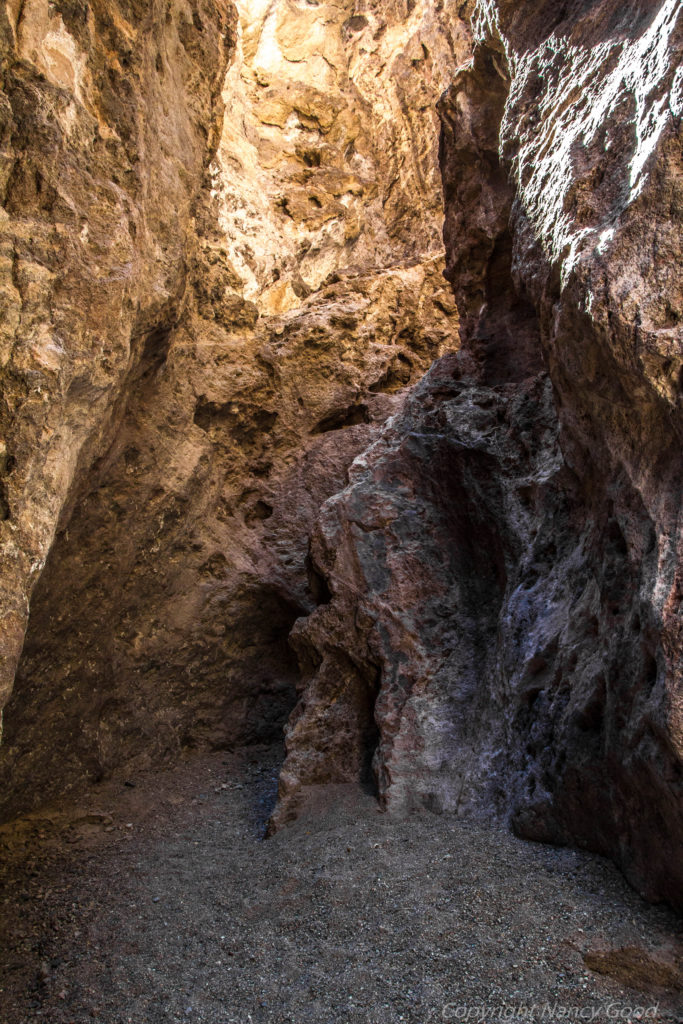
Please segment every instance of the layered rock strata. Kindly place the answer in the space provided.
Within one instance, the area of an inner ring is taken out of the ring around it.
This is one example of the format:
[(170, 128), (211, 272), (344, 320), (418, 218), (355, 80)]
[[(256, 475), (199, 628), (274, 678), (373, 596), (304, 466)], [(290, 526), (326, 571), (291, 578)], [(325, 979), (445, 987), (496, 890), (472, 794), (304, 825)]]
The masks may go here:
[(481, 0), (474, 13), (476, 43), (472, 63), (458, 73), (440, 104), (448, 268), (461, 318), (462, 351), (437, 363), (373, 445), (351, 466), (349, 485), (322, 508), (313, 543), (314, 566), (326, 584), (322, 603), (292, 634), (309, 678), (289, 726), (276, 824), (295, 812), (307, 786), (359, 777), (371, 762), (383, 805), (400, 813), (421, 805), (440, 811), (508, 817), (520, 835), (557, 843), (578, 843), (611, 855), (645, 896), (683, 906), (683, 533), (681, 529), (683, 390), (681, 215), (682, 15), (678, 3), (519, 4)]
[(295, 699), (299, 668), (286, 638), (295, 620), (314, 609), (321, 583), (307, 562), (309, 532), (323, 501), (346, 485), (346, 470), (435, 357), (458, 344), (453, 296), (443, 279), (442, 214), (435, 104), (452, 71), (470, 53), (470, 26), (434, 2), (342, 4), (243, 1), (236, 12), (217, 3), (110, 6), (34, 3), (8, 11), (5, 29), (6, 94), (16, 78), (31, 83), (30, 116), (22, 87), (8, 134), (7, 249), (5, 289), (12, 328), (3, 378), (5, 400), (3, 497), (5, 694), (10, 686), (30, 608), (28, 631), (0, 750), (0, 801), (4, 816), (45, 801), (80, 781), (175, 759), (185, 748), (268, 740), (278, 735)]

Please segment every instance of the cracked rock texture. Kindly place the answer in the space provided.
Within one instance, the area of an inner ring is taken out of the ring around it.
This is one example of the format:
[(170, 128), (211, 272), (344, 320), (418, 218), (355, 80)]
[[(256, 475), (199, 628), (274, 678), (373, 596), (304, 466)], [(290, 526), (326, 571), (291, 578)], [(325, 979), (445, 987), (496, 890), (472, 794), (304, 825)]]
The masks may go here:
[(462, 351), (439, 360), (349, 472), (349, 485), (324, 505), (313, 536), (313, 566), (324, 582), (320, 606), (292, 632), (305, 676), (300, 700), (289, 722), (276, 825), (294, 814), (308, 787), (373, 774), (384, 806), (401, 813), (421, 804), (434, 810), (509, 818), (519, 834), (543, 841), (580, 844), (612, 856), (643, 895), (683, 906), (683, 538), (681, 519), (683, 349), (681, 288), (683, 187), (681, 151), (683, 13), (678, 2), (517, 3), (481, 0), (474, 10), (475, 54), (440, 101), (447, 265), (461, 319)]
[(27, 0), (2, 5), (2, 422), (0, 513), (2, 537), (2, 696), (7, 699), (23, 645), (0, 752), (0, 812), (5, 818), (91, 780), (174, 759), (186, 748), (272, 740), (296, 701), (299, 667), (287, 639), (295, 621), (315, 608), (324, 585), (308, 563), (309, 533), (323, 501), (346, 486), (348, 467), (436, 357), (458, 345), (456, 310), (444, 271), (436, 101), (472, 48), (469, 22), (436, 1), (309, 4), (303, 0), (221, 2), (176, 0), (147, 4)]

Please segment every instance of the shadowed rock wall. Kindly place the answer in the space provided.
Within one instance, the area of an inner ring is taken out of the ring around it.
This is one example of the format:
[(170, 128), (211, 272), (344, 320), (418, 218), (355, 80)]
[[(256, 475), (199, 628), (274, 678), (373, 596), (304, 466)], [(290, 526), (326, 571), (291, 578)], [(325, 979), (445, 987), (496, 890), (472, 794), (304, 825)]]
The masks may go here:
[(275, 824), (294, 812), (308, 785), (359, 776), (371, 760), (383, 804), (400, 812), (421, 804), (438, 811), (507, 817), (522, 835), (546, 841), (586, 845), (612, 856), (646, 897), (683, 905), (683, 725), (681, 457), (683, 339), (681, 333), (681, 12), (678, 3), (626, 4), (605, 0), (596, 4), (480, 2), (475, 8), (475, 56), (440, 101), (448, 267), (461, 319), (462, 351), (437, 362), (379, 438), (351, 467), (349, 486), (323, 507), (313, 542), (314, 565), (325, 581), (326, 600), (293, 634), (309, 679), (287, 731), (288, 750)]

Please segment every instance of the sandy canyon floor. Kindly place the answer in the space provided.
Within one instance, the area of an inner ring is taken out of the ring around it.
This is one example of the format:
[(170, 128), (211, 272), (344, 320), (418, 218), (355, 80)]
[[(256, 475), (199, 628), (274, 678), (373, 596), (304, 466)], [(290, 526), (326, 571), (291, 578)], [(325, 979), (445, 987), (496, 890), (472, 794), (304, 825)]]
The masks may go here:
[(331, 787), (298, 822), (264, 841), (264, 827), (274, 799), (280, 752), (268, 747), (192, 758), (176, 769), (103, 785), (67, 810), (30, 816), (0, 829), (0, 946), (1, 950), (0, 1017), (2, 1024), (105, 1022), (109, 1024), (263, 1024), (267, 1022), (389, 1024), (452, 1020), (618, 1020), (681, 1021), (681, 924), (667, 909), (645, 905), (608, 861), (591, 854), (522, 842), (504, 830), (426, 813), (399, 822), (380, 812), (372, 796), (353, 787)]

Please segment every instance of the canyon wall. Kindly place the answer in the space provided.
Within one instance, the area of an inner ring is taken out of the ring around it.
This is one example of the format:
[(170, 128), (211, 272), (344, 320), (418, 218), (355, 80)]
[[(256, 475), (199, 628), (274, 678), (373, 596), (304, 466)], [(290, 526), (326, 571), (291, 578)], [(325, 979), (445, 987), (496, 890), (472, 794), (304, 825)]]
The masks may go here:
[(321, 583), (308, 564), (309, 533), (322, 502), (346, 485), (346, 469), (437, 355), (458, 345), (457, 316), (444, 269), (436, 100), (472, 48), (469, 24), (434, 1), (321, 4), (245, 0), (237, 6), (172, 2), (152, 7), (35, 2), (4, 13), (5, 93), (17, 108), (6, 134), (7, 173), (5, 290), (10, 328), (3, 377), (3, 634), (3, 695), (7, 695), (30, 616), (0, 752), (0, 805), (4, 817), (42, 803), (84, 781), (174, 760), (185, 749), (274, 739), (295, 702), (299, 669), (287, 639), (295, 620), (313, 610)]
[(578, 843), (612, 856), (643, 895), (683, 906), (683, 578), (681, 514), (683, 387), (681, 214), (683, 210), (681, 148), (683, 15), (677, 3), (527, 3), (481, 0), (474, 11), (475, 54), (440, 101), (447, 266), (461, 320), (462, 350), (437, 362), (378, 438), (351, 467), (349, 485), (323, 506), (311, 547), (316, 570), (325, 580), (325, 600), (292, 631), (308, 681), (287, 728), (287, 752), (274, 826), (293, 815), (309, 786), (355, 777), (370, 758), (383, 805), (399, 814), (418, 808), (507, 819), (522, 836), (557, 843)]
[(0, 13), (2, 80), (2, 454), (2, 704), (8, 696), (21, 647), (31, 590), (42, 570), (81, 458), (91, 458), (124, 385), (142, 363), (148, 340), (172, 314), (183, 286), (183, 255), (193, 205), (218, 136), (221, 88), (233, 29), (229, 5), (207, 4), (192, 12), (186, 4), (58, 5), (34, 0), (3, 4)]
[[(53, 544), (61, 515), (67, 518), (93, 463), (105, 454), (131, 387), (161, 361), (185, 286), (185, 251), (192, 232), (193, 209), (220, 134), (222, 83), (234, 43), (235, 19), (229, 3), (50, 3), (45, 0), (2, 3), (0, 14), (2, 141), (2, 282), (0, 522), (0, 705), (8, 698), (22, 647), (31, 596)], [(64, 615), (66, 595), (54, 595), (53, 614)]]
[(0, 813), (5, 817), (107, 776), (175, 760), (183, 750), (271, 740), (286, 726), (287, 752), (273, 828), (295, 815), (311, 786), (374, 779), (382, 805), (396, 814), (418, 809), (507, 819), (524, 837), (589, 846), (613, 857), (644, 895), (683, 906), (683, 640), (681, 236), (682, 15), (675, 0), (442, 4), (441, 0), (351, 0), (313, 5), (302, 0), (156, 0), (154, 4), (11, 0), (0, 7), (2, 143), (0, 496), (2, 705), (8, 698), (0, 757)]

